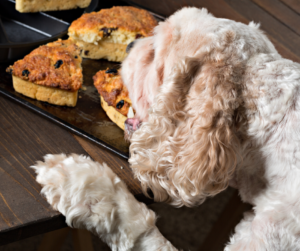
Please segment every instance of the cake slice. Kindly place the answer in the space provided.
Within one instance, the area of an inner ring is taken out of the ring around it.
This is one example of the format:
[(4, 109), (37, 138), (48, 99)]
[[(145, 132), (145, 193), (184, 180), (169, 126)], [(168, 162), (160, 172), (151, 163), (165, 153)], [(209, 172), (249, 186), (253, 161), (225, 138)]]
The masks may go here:
[(97, 59), (103, 58), (111, 61), (122, 62), (127, 55), (126, 50), (127, 45), (136, 39), (153, 35), (152, 34), (153, 28), (157, 25), (157, 21), (148, 11), (129, 6), (123, 7), (118, 7), (114, 7), (110, 9), (103, 9), (98, 12), (94, 12), (82, 15), (81, 17), (73, 22), (69, 28), (68, 33), (69, 37), (75, 41), (82, 49), (82, 57)]
[(95, 87), (96, 87), (100, 95), (100, 99), (101, 105), (104, 110), (110, 119), (115, 123), (122, 129), (124, 130), (125, 125), (124, 124), (127, 117), (133, 117), (134, 115), (133, 109), (132, 109), (128, 91), (126, 87), (123, 83), (120, 75), (118, 70), (112, 69), (108, 69), (97, 72), (93, 78)]
[(77, 102), (78, 91), (82, 84), (83, 77), (82, 74), (80, 50), (76, 44), (69, 40), (59, 40), (58, 41), (41, 46), (34, 50), (23, 59), (15, 62), (13, 66), (8, 67), (7, 70), (13, 76), (13, 86), (16, 92), (18, 92), (28, 97), (53, 104), (57, 105), (74, 107)]
[(65, 10), (72, 9), (79, 7), (80, 8), (84, 8), (88, 7), (91, 1), (92, 0), (67, 0), (63, 1), (59, 0), (16, 0), (16, 10), (17, 10), (22, 13), (32, 12), (47, 11)]

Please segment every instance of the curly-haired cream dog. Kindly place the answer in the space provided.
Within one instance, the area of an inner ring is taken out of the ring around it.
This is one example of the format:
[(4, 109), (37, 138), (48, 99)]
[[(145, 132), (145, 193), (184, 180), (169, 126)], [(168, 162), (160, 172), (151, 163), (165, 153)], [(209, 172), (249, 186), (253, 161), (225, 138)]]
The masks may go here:
[[(247, 25), (229, 20), (215, 18), (204, 9), (184, 8), (157, 26), (152, 37), (137, 40), (122, 67), (122, 77), (128, 88), (136, 114), (135, 118), (126, 121), (128, 131), (138, 129), (132, 134), (130, 150), (131, 154), (130, 163), (135, 176), (139, 179), (145, 192), (150, 188), (156, 201), (164, 201), (177, 206), (194, 206), (202, 203), (206, 197), (215, 195), (230, 185), (239, 189), (242, 200), (254, 205), (254, 213), (247, 213), (224, 250), (279, 251), (300, 251), (300, 65), (282, 58), (268, 39), (254, 22)], [(48, 155), (44, 161), (34, 166), (37, 173), (37, 181), (44, 186), (42, 192), (52, 206), (66, 216), (68, 224), (75, 227), (86, 228), (101, 237), (114, 251), (137, 250), (178, 250), (161, 235), (155, 224), (155, 214), (144, 205), (136, 201), (124, 184), (105, 164), (101, 165), (83, 156)]]

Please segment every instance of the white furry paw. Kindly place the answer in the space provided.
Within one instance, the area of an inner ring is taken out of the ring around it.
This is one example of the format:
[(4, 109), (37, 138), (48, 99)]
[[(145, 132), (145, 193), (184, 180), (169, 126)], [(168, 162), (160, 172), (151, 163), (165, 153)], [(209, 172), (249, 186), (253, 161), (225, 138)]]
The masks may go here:
[(37, 176), (36, 180), (44, 187), (41, 192), (52, 206), (66, 216), (66, 223), (70, 226), (78, 228), (85, 228), (93, 232), (101, 238), (114, 250), (130, 250), (136, 241), (142, 234), (147, 232), (155, 226), (155, 214), (142, 203), (137, 202), (124, 183), (106, 164), (102, 164), (95, 162), (88, 157), (76, 155), (67, 156), (63, 154), (57, 155), (49, 155), (45, 155), (44, 162), (39, 162), (31, 168), (36, 170)]
[(73, 225), (77, 215), (89, 213), (92, 205), (105, 203), (106, 207), (102, 208), (103, 211), (107, 210), (109, 212), (113, 209), (108, 206), (110, 203), (106, 200), (110, 200), (114, 193), (116, 184), (120, 183), (120, 180), (105, 163), (101, 165), (100, 163), (92, 161), (89, 157), (74, 154), (69, 156), (64, 154), (54, 155), (49, 154), (44, 157), (44, 162), (40, 161), (32, 167), (37, 174), (36, 180), (44, 187), (41, 191), (53, 208), (59, 211), (67, 217), (67, 222), (69, 225)]

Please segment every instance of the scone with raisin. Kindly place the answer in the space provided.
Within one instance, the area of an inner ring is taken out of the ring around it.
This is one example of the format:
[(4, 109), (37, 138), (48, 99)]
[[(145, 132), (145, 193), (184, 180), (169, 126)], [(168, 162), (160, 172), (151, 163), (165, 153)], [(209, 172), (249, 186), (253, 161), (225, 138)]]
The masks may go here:
[(16, 0), (16, 10), (17, 10), (22, 13), (34, 12), (45, 11), (49, 11), (64, 10), (73, 9), (78, 7), (80, 8), (84, 8), (88, 7), (91, 1), (92, 0), (69, 0), (65, 1), (57, 0), (50, 0), (52, 1), (46, 0)]
[(96, 87), (100, 95), (101, 103), (102, 108), (103, 108), (110, 119), (115, 123), (122, 129), (124, 130), (125, 125), (125, 120), (129, 117), (133, 117), (134, 113), (131, 104), (132, 104), (126, 87), (123, 83), (120, 75), (118, 70), (112, 69), (107, 69), (109, 70), (104, 70), (97, 72), (93, 78), (95, 87)]
[(7, 72), (11, 73), (13, 78), (13, 86), (15, 91), (31, 98), (57, 105), (74, 107), (77, 102), (78, 91), (82, 84), (83, 78), (81, 64), (82, 60), (80, 56), (80, 50), (76, 44), (69, 40), (59, 40), (39, 47), (26, 56), (22, 60), (18, 60), (14, 65), (7, 68)]
[(150, 36), (152, 35), (153, 28), (157, 25), (157, 21), (148, 11), (128, 6), (123, 7), (119, 6), (108, 9), (103, 9), (98, 12), (94, 12), (82, 15), (81, 17), (73, 22), (69, 28), (68, 33), (69, 37), (75, 41), (82, 49), (82, 57), (97, 59), (103, 58), (111, 61), (122, 62), (127, 55), (126, 50), (127, 45), (138, 38)]

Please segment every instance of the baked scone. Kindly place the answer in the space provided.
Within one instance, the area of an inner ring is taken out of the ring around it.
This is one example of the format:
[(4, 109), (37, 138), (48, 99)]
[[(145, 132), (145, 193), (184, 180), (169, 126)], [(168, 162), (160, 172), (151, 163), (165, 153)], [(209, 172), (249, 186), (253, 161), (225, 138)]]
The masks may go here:
[(83, 49), (82, 53), (82, 57), (97, 59), (103, 58), (111, 61), (122, 62), (127, 55), (126, 50), (127, 45), (138, 38), (150, 36), (152, 35), (153, 28), (157, 25), (157, 21), (148, 11), (129, 6), (122, 7), (120, 6), (109, 9), (103, 9), (98, 12), (95, 12), (84, 14), (78, 19), (73, 22), (69, 28), (68, 33), (69, 37), (75, 41)]
[(131, 107), (131, 101), (129, 97), (128, 91), (126, 87), (123, 83), (120, 75), (118, 70), (112, 69), (108, 69), (106, 70), (98, 71), (93, 78), (95, 87), (96, 87), (100, 95), (101, 101), (101, 105), (110, 119), (115, 123), (122, 129), (124, 130), (124, 124), (126, 119), (129, 113), (129, 117), (133, 117), (133, 110)]
[(39, 47), (26, 56), (22, 60), (18, 60), (14, 65), (7, 68), (7, 72), (13, 75), (13, 84), (15, 91), (31, 98), (57, 105), (74, 107), (77, 102), (78, 91), (82, 84), (83, 78), (81, 64), (80, 50), (76, 44), (69, 40), (60, 40)]
[(17, 10), (22, 13), (32, 12), (47, 11), (65, 10), (72, 9), (79, 7), (80, 8), (84, 8), (88, 7), (91, 1), (92, 0), (69, 0), (65, 1), (57, 0), (16, 0), (16, 10)]

